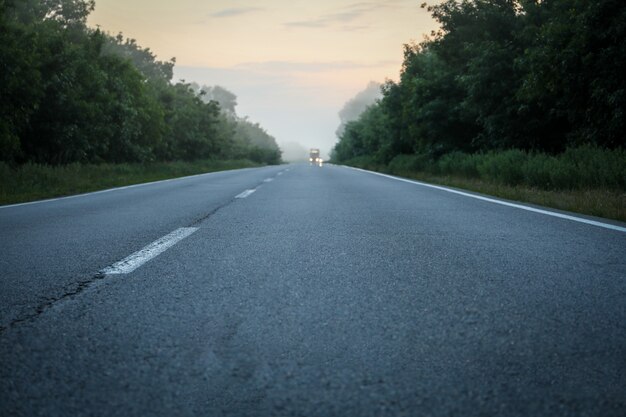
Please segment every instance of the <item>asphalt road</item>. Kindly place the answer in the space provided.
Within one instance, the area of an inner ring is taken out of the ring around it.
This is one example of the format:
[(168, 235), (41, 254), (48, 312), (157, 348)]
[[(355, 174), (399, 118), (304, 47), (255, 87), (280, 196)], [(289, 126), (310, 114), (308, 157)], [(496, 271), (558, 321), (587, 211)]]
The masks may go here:
[[(292, 165), (218, 173), (21, 206), (0, 208), (0, 416), (399, 416), (626, 416), (626, 224), (610, 223), (609, 228), (509, 206), (337, 166)], [(186, 233), (166, 245), (162, 239), (182, 230)], [(137, 269), (112, 275), (120, 265)]]

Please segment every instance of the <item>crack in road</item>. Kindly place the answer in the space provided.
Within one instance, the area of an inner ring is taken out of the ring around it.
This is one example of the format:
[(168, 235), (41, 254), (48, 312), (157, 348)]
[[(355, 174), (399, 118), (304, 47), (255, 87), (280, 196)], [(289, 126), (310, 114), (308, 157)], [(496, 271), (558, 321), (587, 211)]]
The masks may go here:
[[(0, 325), (0, 335), (7, 331), (23, 323), (31, 321), (36, 319), (47, 311), (64, 301), (72, 299), (80, 294), (84, 292), (96, 283), (105, 279), (108, 275), (102, 272), (97, 272), (89, 278), (78, 282), (59, 296), (46, 298), (45, 301), (37, 305), (28, 313), (19, 315), (11, 320), (5, 325)], [(237, 201), (237, 198), (233, 198), (218, 206), (202, 216), (191, 222), (188, 227), (197, 227), (214, 215), (222, 209)], [(256, 185), (255, 190), (263, 184), (263, 180)]]
[(34, 308), (32, 313), (27, 313), (12, 320), (5, 326), (0, 326), (0, 334), (22, 323), (33, 320), (45, 312), (66, 299), (70, 299), (75, 296), (78, 295), (86, 290), (96, 282), (103, 279), (107, 276), (102, 273), (97, 273), (89, 279), (80, 281), (71, 289), (57, 297), (50, 297), (46, 299), (46, 301), (41, 303)]

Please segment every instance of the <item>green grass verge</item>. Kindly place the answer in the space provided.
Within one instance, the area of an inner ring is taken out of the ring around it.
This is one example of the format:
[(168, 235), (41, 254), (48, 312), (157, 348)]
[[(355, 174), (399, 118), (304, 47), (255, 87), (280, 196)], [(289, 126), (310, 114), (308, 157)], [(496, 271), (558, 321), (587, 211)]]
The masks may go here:
[(461, 177), (445, 176), (438, 176), (429, 174), (412, 173), (403, 176), (431, 183), (449, 186), (477, 192), (511, 200), (534, 204), (547, 207), (615, 220), (626, 221), (626, 193), (607, 189), (556, 190), (544, 190), (522, 185), (512, 186), (499, 184), (478, 179), (470, 179)]
[(343, 164), (413, 179), (434, 184), (453, 187), (511, 200), (543, 206), (551, 208), (626, 222), (626, 192), (612, 188), (590, 187), (568, 190), (548, 190), (526, 185), (509, 185), (493, 180), (467, 177), (460, 175), (435, 174), (417, 171), (405, 171), (391, 170), (386, 166), (378, 164), (363, 164), (357, 159)]
[(90, 165), (84, 164), (73, 164), (61, 166), (52, 166), (32, 164), (26, 164), (13, 169), (4, 163), (0, 163), (0, 204), (10, 204), (71, 195), (117, 187), (210, 172), (260, 166), (248, 160), (230, 160), (226, 161), (210, 160), (202, 160), (191, 162), (170, 162), (107, 164)]

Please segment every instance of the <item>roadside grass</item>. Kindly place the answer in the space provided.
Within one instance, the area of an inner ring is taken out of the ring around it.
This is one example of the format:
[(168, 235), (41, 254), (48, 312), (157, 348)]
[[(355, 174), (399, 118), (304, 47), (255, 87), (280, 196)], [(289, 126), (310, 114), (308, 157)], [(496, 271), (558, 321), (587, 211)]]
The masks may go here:
[(482, 180), (455, 176), (441, 176), (423, 173), (411, 173), (402, 176), (430, 183), (463, 189), (506, 199), (538, 205), (566, 211), (622, 221), (626, 222), (626, 193), (608, 189), (555, 190), (544, 190), (524, 185), (510, 186)]
[(518, 201), (615, 220), (626, 221), (626, 151), (620, 149), (610, 150), (586, 145), (572, 148), (557, 156), (514, 150), (471, 154), (453, 152), (435, 160), (425, 155), (398, 155), (387, 164), (381, 163), (371, 156), (362, 156), (340, 163), (371, 170), (411, 178), (430, 183), (449, 186)]
[(53, 166), (33, 164), (28, 164), (13, 168), (6, 164), (0, 162), (0, 205), (18, 203), (90, 192), (116, 187), (168, 179), (197, 174), (241, 168), (256, 167), (261, 165), (248, 160), (201, 160), (190, 162), (179, 161), (171, 162), (104, 164), (73, 164), (61, 166)]

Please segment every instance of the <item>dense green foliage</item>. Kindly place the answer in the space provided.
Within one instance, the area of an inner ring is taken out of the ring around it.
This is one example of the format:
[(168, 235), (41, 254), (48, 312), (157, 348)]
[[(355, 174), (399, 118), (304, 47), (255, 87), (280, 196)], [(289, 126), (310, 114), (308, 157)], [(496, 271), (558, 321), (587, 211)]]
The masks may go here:
[(610, 150), (587, 146), (582, 146), (577, 148), (570, 148), (563, 153), (555, 156), (542, 153), (531, 153), (519, 150), (496, 151), (474, 154), (459, 152), (448, 153), (436, 160), (426, 158), (422, 155), (398, 155), (388, 164), (388, 170), (395, 174), (401, 175), (413, 172), (423, 172), (438, 175), (462, 176), (468, 178), (475, 178), (513, 186), (523, 184), (546, 189), (570, 189), (593, 188), (626, 189), (626, 152), (619, 150)]
[(139, 46), (134, 40), (88, 28), (84, 22), (94, 7), (94, 0), (0, 0), (0, 160), (13, 165), (32, 163), (60, 165), (69, 163), (138, 162), (206, 159), (250, 159), (260, 163), (280, 163), (280, 151), (274, 139), (257, 125), (236, 117), (233, 108), (223, 112), (217, 101), (207, 100), (190, 85), (182, 82), (172, 83), (174, 60), (158, 61), (152, 52)]
[[(405, 45), (403, 68), (399, 83), (388, 81), (383, 87), (383, 98), (366, 110), (358, 119), (347, 124), (333, 152), (333, 158), (340, 163), (361, 157), (382, 166), (409, 161), (420, 169), (470, 164), (467, 173), (501, 178), (508, 183), (524, 180), (533, 185), (551, 187), (598, 185), (625, 187), (624, 168), (626, 161), (624, 152), (626, 124), (626, 10), (626, 3), (620, 0), (450, 0), (427, 8), (441, 25), (441, 30), (419, 45)], [(588, 156), (598, 166), (584, 175), (593, 176), (598, 170), (615, 169), (607, 176), (594, 182), (592, 178), (573, 179), (564, 184), (562, 176), (576, 176)], [(417, 161), (429, 161), (424, 168)]]

